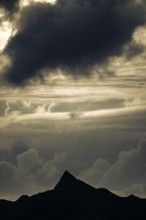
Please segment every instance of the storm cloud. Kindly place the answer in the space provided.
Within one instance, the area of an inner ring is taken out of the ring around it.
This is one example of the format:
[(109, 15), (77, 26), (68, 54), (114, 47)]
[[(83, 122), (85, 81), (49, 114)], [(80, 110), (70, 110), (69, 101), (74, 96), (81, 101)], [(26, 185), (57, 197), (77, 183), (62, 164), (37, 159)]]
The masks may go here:
[(11, 13), (15, 11), (18, 6), (19, 0), (0, 0), (0, 9), (1, 7), (4, 8)]
[(51, 73), (57, 69), (60, 69), (75, 76), (83, 75), (88, 76), (92, 67), (97, 64), (103, 64), (112, 56), (117, 56), (121, 54), (125, 45), (131, 42), (132, 35), (138, 26), (143, 25), (146, 21), (146, 1), (126, 0), (69, 0), (58, 0), (55, 5), (48, 3), (34, 3), (20, 11), (20, 17), (16, 25), (17, 32), (10, 40), (4, 52), (9, 55), (12, 62), (11, 66), (5, 70), (4, 78), (9, 82), (16, 85), (20, 85), (26, 82), (33, 77), (41, 76), (44, 68), (48, 74)]

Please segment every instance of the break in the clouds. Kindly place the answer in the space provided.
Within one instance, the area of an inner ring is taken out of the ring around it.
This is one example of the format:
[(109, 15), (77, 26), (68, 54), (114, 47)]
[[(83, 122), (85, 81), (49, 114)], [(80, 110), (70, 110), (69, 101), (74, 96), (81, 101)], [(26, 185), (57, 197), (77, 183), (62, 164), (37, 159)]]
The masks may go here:
[[(133, 33), (138, 26), (143, 25), (146, 21), (146, 1), (126, 0), (69, 0), (58, 0), (53, 6), (49, 3), (33, 3), (19, 12), (19, 18), (15, 25), (17, 32), (10, 40), (4, 52), (11, 58), (12, 66), (6, 68), (4, 75), (5, 79), (9, 82), (17, 85), (25, 83), (27, 80), (37, 76), (41, 76), (43, 70), (47, 69), (45, 72), (51, 73), (57, 69), (61, 69), (66, 72), (76, 76), (81, 75), (88, 75), (94, 65), (104, 63), (112, 56), (121, 54), (125, 45), (130, 43)], [(140, 47), (133, 45), (131, 49), (133, 56), (141, 51)], [(129, 52), (128, 56), (131, 56)]]

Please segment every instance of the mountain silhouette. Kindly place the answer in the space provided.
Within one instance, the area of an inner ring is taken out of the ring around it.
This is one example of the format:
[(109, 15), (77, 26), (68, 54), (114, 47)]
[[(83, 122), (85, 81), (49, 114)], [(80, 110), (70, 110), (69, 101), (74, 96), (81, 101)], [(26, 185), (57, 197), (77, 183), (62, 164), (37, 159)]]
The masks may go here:
[(104, 220), (131, 219), (137, 220), (141, 219), (146, 219), (146, 199), (141, 199), (132, 195), (128, 197), (120, 197), (112, 193), (106, 189), (101, 188), (97, 189), (87, 184), (82, 181), (77, 179), (67, 171), (65, 171), (62, 177), (53, 190), (41, 193), (31, 196), (22, 196), (14, 202), (4, 200), (0, 200), (0, 215), (2, 220), (9, 220), (13, 219), (16, 220), (34, 219), (36, 218), (42, 220)]

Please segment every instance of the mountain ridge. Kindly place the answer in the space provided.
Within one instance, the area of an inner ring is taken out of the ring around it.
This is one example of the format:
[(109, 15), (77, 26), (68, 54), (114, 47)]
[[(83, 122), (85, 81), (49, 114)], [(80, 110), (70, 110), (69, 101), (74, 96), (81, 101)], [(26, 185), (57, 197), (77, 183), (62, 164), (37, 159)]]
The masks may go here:
[(114, 194), (106, 189), (102, 188), (97, 189), (89, 185), (78, 179), (71, 174), (67, 171), (65, 171), (59, 182), (56, 185), (53, 190), (50, 190), (30, 196), (23, 195), (19, 199), (14, 202), (0, 200), (0, 215), (3, 220), (13, 219), (18, 220), (22, 220), (31, 218), (35, 218), (43, 220), (57, 220), (61, 219), (68, 220), (94, 220), (96, 219), (107, 220), (128, 219), (126, 218), (135, 219), (145, 219), (146, 217), (145, 208), (146, 210), (146, 199), (141, 199), (132, 195), (127, 197), (120, 197)]

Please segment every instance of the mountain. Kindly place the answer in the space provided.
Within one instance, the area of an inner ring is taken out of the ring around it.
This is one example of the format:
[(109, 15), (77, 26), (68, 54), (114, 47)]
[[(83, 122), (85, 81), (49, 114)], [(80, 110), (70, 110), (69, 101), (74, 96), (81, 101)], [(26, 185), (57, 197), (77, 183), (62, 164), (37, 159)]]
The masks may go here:
[(146, 199), (141, 199), (132, 195), (128, 197), (120, 197), (114, 194), (107, 190), (102, 188), (98, 189), (94, 188), (87, 184), (77, 179), (67, 171), (65, 171), (62, 177), (53, 190), (41, 193), (31, 196), (22, 196), (14, 202), (4, 200), (0, 200), (0, 216), (2, 220), (10, 220), (12, 219), (17, 220), (34, 219), (36, 218), (42, 220), (93, 220), (117, 220), (130, 219), (139, 220), (146, 219)]

